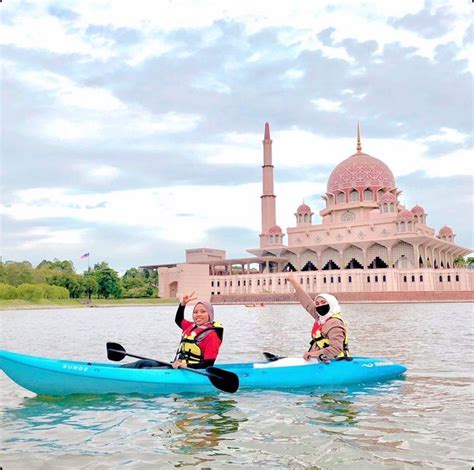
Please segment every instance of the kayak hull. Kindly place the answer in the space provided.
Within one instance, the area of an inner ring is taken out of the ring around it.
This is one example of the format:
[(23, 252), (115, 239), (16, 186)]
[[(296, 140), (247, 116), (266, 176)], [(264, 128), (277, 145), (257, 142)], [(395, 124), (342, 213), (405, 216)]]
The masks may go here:
[[(44, 358), (0, 350), (0, 368), (13, 381), (24, 388), (40, 395), (103, 394), (132, 394), (161, 395), (191, 393), (210, 393), (218, 391), (210, 382), (207, 377), (183, 370), (177, 370), (164, 368), (144, 369), (122, 368), (117, 364), (85, 362)], [(300, 359), (290, 358), (268, 363), (219, 364), (218, 367), (237, 374), (240, 382), (240, 390), (251, 389), (285, 389), (305, 387), (330, 387), (383, 381), (399, 377), (407, 370), (405, 366), (384, 359), (356, 357), (351, 361), (334, 361), (329, 364), (319, 363), (309, 363)]]

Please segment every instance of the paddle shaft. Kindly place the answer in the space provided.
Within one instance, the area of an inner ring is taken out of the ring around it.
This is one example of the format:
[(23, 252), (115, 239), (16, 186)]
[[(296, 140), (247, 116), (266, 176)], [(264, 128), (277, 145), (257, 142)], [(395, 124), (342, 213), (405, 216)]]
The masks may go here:
[[(114, 349), (109, 349), (109, 350), (114, 352), (123, 354), (127, 356), (132, 357), (137, 359), (146, 360), (152, 361), (169, 368), (173, 368), (171, 364), (166, 362), (161, 361), (140, 356), (128, 353), (128, 352), (116, 350)], [(187, 371), (191, 372), (208, 377), (213, 376), (214, 376), (214, 374), (210, 374), (206, 372), (186, 367), (180, 367), (180, 369), (183, 369)]]

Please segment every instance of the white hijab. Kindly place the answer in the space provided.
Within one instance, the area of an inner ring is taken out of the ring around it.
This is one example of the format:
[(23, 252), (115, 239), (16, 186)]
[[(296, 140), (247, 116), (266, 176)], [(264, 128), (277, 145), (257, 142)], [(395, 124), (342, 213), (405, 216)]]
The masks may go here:
[[(317, 297), (321, 297), (325, 299), (328, 303), (330, 307), (330, 308), (329, 312), (325, 315), (324, 316), (318, 315), (319, 319), (318, 320), (321, 325), (325, 323), (328, 319), (334, 315), (334, 314), (341, 313), (341, 311), (340, 306), (336, 297), (330, 294), (324, 293), (316, 294), (315, 301)], [(316, 312), (317, 314), (317, 309)]]

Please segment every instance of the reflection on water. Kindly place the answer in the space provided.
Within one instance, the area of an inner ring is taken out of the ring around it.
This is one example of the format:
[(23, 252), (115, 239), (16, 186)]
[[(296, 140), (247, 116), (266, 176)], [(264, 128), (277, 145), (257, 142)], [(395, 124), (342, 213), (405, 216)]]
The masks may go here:
[(203, 397), (185, 401), (181, 399), (177, 401), (178, 408), (170, 413), (175, 419), (175, 425), (179, 432), (175, 435), (170, 444), (170, 449), (182, 453), (192, 454), (198, 451), (209, 451), (217, 448), (222, 439), (238, 431), (240, 423), (247, 421), (245, 416), (235, 417), (237, 401), (217, 397), (213, 397)]

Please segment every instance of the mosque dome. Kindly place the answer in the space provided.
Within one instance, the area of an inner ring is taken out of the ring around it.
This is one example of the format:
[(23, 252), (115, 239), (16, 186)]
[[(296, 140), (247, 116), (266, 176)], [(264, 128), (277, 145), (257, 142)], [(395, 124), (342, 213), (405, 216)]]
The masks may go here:
[(380, 200), (380, 202), (385, 203), (395, 203), (397, 200), (396, 196), (392, 193), (388, 192), (384, 194), (383, 195)]
[(417, 216), (424, 215), (425, 215), (425, 212), (423, 208), (417, 204), (417, 205), (412, 208), (411, 211), (414, 215), (419, 215)]
[(269, 234), (282, 234), (282, 229), (277, 225), (273, 225), (269, 230)]
[(335, 194), (337, 192), (359, 187), (368, 188), (372, 187), (379, 188), (383, 187), (392, 189), (396, 187), (393, 174), (387, 165), (380, 160), (364, 153), (358, 152), (337, 165), (330, 175), (327, 186), (327, 192)]
[(398, 218), (404, 220), (412, 220), (414, 217), (413, 213), (411, 211), (404, 209), (406, 210), (402, 210), (398, 215)]
[(307, 205), (304, 203), (297, 208), (297, 214), (312, 214), (311, 208)]
[(452, 236), (453, 234), (453, 230), (449, 227), (446, 225), (440, 229), (439, 234), (441, 236)]

